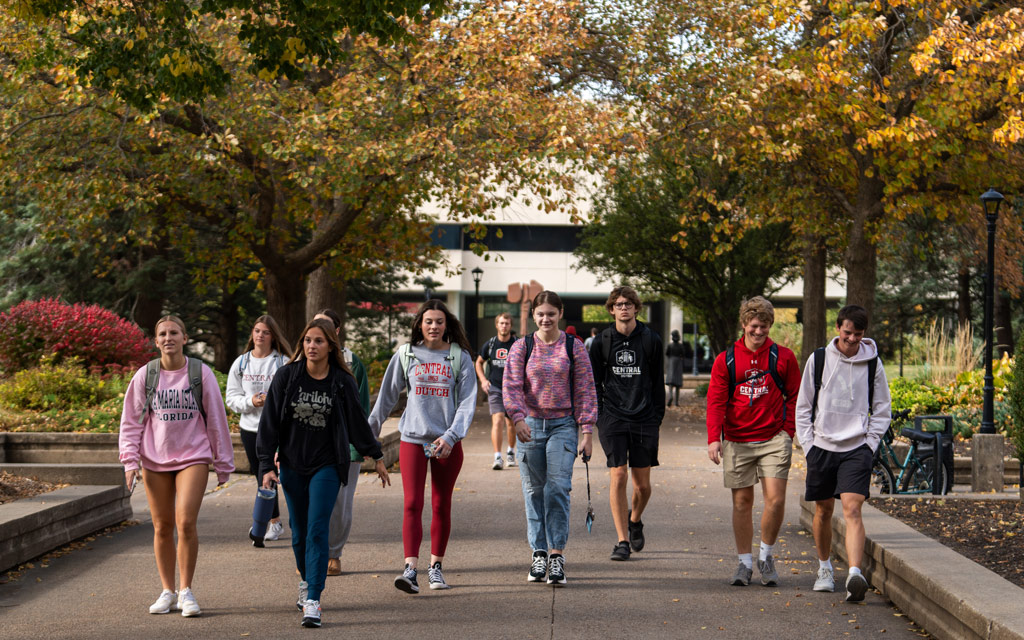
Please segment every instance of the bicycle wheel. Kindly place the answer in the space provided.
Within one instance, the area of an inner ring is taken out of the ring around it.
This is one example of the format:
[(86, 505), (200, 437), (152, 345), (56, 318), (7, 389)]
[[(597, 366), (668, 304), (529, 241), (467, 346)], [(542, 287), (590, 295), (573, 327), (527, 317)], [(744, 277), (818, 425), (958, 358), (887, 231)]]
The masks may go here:
[(896, 480), (894, 475), (890, 468), (880, 457), (876, 457), (871, 470), (871, 490), (872, 494), (892, 494), (896, 492)]
[[(914, 464), (908, 471), (910, 475), (905, 482), (904, 491), (912, 493), (928, 493), (932, 492), (933, 471), (935, 466), (933, 452), (924, 452), (917, 455), (918, 464)], [(945, 461), (941, 468), (939, 481), (943, 494), (949, 493), (952, 487), (953, 475), (952, 465)]]

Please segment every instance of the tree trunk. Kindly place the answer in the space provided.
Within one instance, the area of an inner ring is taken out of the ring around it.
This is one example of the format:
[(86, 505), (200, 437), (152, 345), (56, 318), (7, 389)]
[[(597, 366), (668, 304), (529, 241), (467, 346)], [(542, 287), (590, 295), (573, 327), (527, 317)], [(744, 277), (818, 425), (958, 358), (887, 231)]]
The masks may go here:
[(969, 266), (965, 264), (960, 266), (957, 278), (958, 286), (957, 303), (958, 323), (962, 327), (972, 322), (971, 311), (971, 274)]
[(861, 306), (867, 310), (869, 319), (872, 317), (877, 275), (877, 250), (866, 233), (865, 224), (866, 220), (859, 215), (852, 223), (849, 241), (845, 257), (845, 263), (847, 274), (847, 297), (846, 304), (853, 304)]
[(340, 341), (344, 346), (346, 335), (347, 307), (347, 282), (342, 278), (332, 276), (330, 263), (320, 266), (310, 274), (306, 299), (306, 317), (311, 318), (322, 309), (329, 308), (337, 312), (342, 320), (339, 336)]
[(284, 335), (296, 350), (302, 346), (298, 344), (298, 339), (306, 323), (305, 311), (306, 277), (300, 270), (286, 266), (273, 269), (267, 265), (267, 275), (264, 281), (268, 312), (278, 322)]
[(995, 289), (993, 301), (993, 321), (994, 341), (993, 358), (1001, 358), (1005, 353), (1014, 354), (1014, 340), (1012, 326), (1012, 314), (1011, 299), (1008, 293), (999, 286), (1001, 278), (997, 275), (995, 281)]
[(238, 332), (239, 312), (235, 294), (224, 290), (221, 301), (219, 317), (217, 323), (217, 331), (220, 339), (214, 344), (214, 365), (217, 370), (223, 373), (227, 373), (238, 354)]
[(826, 287), (826, 270), (827, 250), (817, 236), (806, 236), (805, 263), (803, 278), (802, 310), (803, 330), (801, 349), (798, 361), (802, 366), (815, 349), (825, 344), (827, 334), (825, 293)]

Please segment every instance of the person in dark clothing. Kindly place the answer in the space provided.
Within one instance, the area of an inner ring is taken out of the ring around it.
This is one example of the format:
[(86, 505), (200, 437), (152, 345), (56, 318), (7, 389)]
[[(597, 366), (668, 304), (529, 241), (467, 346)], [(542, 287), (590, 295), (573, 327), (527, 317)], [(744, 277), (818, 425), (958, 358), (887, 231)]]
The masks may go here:
[(290, 519), (293, 552), (301, 578), (297, 605), (303, 612), (302, 627), (319, 627), (321, 623), (320, 597), (324, 587), (329, 554), (328, 541), (329, 523), (339, 489), (347, 478), (350, 461), (350, 442), (361, 455), (373, 458), (383, 487), (390, 483), (380, 444), (375, 438), (361, 409), (355, 379), (345, 364), (333, 326), (326, 320), (315, 319), (306, 326), (299, 340), (299, 347), (289, 363), (277, 372), (267, 395), (257, 434), (257, 450), (263, 487), (272, 488), (279, 480), (274, 458), (277, 452)]
[(679, 403), (679, 391), (683, 384), (683, 369), (684, 359), (686, 352), (684, 345), (680, 343), (680, 335), (678, 330), (672, 330), (671, 335), (671, 341), (666, 350), (666, 355), (668, 359), (668, 369), (665, 380), (665, 384), (671, 388), (667, 402), (668, 406), (672, 406), (674, 400), (677, 407)]
[[(643, 304), (632, 287), (621, 286), (612, 290), (605, 306), (616, 322), (604, 330), (591, 345), (590, 354), (597, 392), (599, 413), (598, 430), (602, 447), (606, 454), (611, 480), (609, 493), (611, 510), (618, 538), (610, 559), (620, 561), (629, 559), (631, 551), (638, 552), (644, 548), (645, 542), (641, 517), (651, 495), (650, 471), (658, 462), (659, 429), (665, 413), (664, 370), (661, 339), (637, 318)], [(632, 469), (633, 491), (631, 502), (626, 501), (627, 465)]]

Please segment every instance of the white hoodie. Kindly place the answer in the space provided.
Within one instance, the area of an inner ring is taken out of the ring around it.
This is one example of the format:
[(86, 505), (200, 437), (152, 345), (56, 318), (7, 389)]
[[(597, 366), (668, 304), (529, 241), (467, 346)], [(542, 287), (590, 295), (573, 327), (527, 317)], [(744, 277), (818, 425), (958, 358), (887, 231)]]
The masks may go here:
[(812, 426), (811, 415), (814, 398), (814, 365), (812, 353), (805, 366), (795, 412), (796, 431), (800, 444), (806, 453), (813, 446), (830, 451), (843, 452), (855, 449), (866, 443), (874, 452), (889, 425), (891, 414), (891, 397), (882, 361), (878, 360), (875, 374), (872, 413), (868, 413), (868, 362), (877, 356), (877, 347), (872, 340), (865, 338), (861, 340), (858, 352), (852, 359), (844, 355), (836, 347), (837, 337), (826, 346), (822, 385), (819, 392), (816, 416)]

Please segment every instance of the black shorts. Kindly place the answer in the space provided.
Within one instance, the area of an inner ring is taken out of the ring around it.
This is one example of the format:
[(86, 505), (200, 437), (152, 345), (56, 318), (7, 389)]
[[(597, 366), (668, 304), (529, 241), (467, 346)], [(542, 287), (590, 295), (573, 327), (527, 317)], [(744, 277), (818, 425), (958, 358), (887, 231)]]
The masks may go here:
[(835, 452), (812, 446), (806, 454), (807, 466), (805, 500), (810, 501), (826, 500), (832, 498), (839, 498), (841, 493), (857, 493), (869, 498), (873, 453), (868, 445), (864, 444), (856, 449), (845, 452)]
[(619, 467), (627, 464), (634, 468), (641, 468), (658, 466), (659, 427), (650, 425), (617, 423), (598, 427), (598, 433), (601, 444), (607, 458), (607, 467)]

